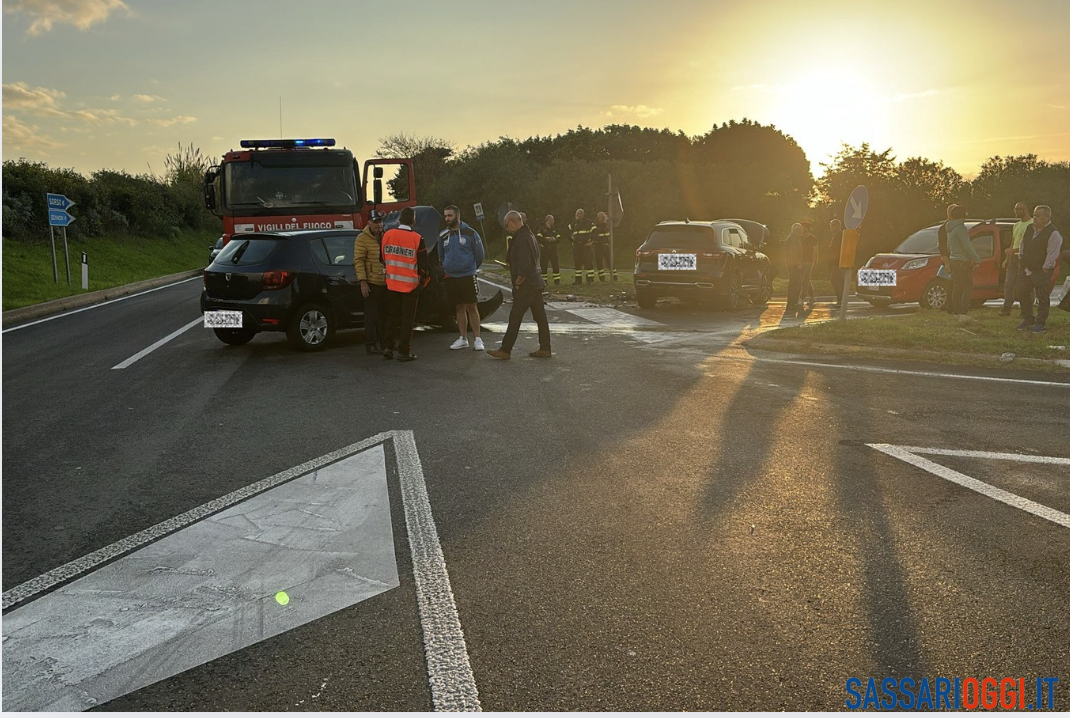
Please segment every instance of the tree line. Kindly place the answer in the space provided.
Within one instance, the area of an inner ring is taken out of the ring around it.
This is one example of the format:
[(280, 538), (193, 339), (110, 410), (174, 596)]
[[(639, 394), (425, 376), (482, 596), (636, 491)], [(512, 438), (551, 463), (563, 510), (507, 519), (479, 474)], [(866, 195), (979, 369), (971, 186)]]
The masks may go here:
[[(507, 137), (458, 150), (445, 139), (399, 134), (380, 139), (377, 157), (413, 157), (418, 203), (439, 207), (458, 204), (465, 219), (474, 224), (472, 205), (480, 201), (489, 216), (485, 225), (492, 252), (503, 250), (495, 209), (510, 201), (526, 213), (534, 229), (551, 213), (562, 230), (580, 207), (589, 215), (607, 207), (607, 177), (612, 175), (626, 213), (615, 233), (619, 267), (629, 267), (634, 252), (657, 222), (670, 219), (745, 218), (767, 223), (775, 241), (784, 238), (793, 222), (810, 219), (824, 237), (829, 219), (841, 216), (849, 193), (860, 183), (868, 186), (870, 202), (860, 241), (860, 261), (875, 252), (892, 249), (914, 230), (943, 219), (947, 204), (965, 203), (972, 218), (1007, 217), (1016, 201), (1051, 205), (1055, 224), (1070, 223), (1070, 162), (1047, 162), (1033, 155), (989, 158), (970, 181), (942, 163), (918, 157), (899, 160), (891, 149), (844, 145), (815, 181), (804, 152), (790, 136), (773, 126), (744, 119), (713, 126), (707, 133), (692, 137), (678, 131), (615, 124), (596, 129), (581, 126), (559, 135), (518, 140)], [(163, 177), (103, 169), (88, 176), (24, 160), (3, 162), (3, 236), (12, 240), (43, 241), (49, 235), (44, 193), (63, 193), (77, 203), (69, 233), (76, 238), (108, 235), (173, 236), (185, 229), (219, 229), (220, 221), (203, 207), (202, 174), (212, 162), (190, 143), (167, 157)]]
[(3, 234), (4, 238), (30, 242), (45, 242), (49, 236), (48, 212), (45, 203), (45, 193), (63, 194), (76, 203), (70, 212), (78, 219), (66, 228), (69, 236), (75, 239), (105, 236), (176, 237), (184, 230), (221, 229), (221, 222), (204, 207), (202, 186), (204, 172), (210, 163), (192, 143), (165, 158), (165, 172), (162, 177), (151, 174), (132, 175), (124, 171), (100, 170), (86, 177), (70, 169), (52, 168), (41, 162), (31, 162), (24, 159), (4, 161), (2, 170)]
[(493, 217), (495, 208), (508, 201), (525, 211), (533, 228), (540, 226), (546, 214), (553, 214), (562, 230), (579, 207), (590, 213), (605, 209), (608, 175), (620, 192), (626, 215), (616, 233), (619, 266), (629, 266), (634, 251), (658, 221), (673, 219), (746, 218), (769, 225), (774, 242), (784, 237), (794, 222), (811, 219), (820, 236), (827, 236), (828, 220), (842, 216), (847, 197), (858, 184), (866, 184), (871, 200), (860, 238), (859, 262), (876, 252), (891, 250), (915, 230), (944, 219), (947, 204), (966, 204), (971, 218), (1009, 217), (1016, 201), (1051, 205), (1055, 223), (1070, 222), (1070, 162), (1048, 162), (1031, 155), (989, 158), (971, 181), (944, 164), (916, 156), (900, 161), (891, 149), (844, 145), (815, 181), (804, 152), (790, 136), (775, 128), (745, 119), (716, 125), (701, 136), (635, 126), (611, 125), (598, 129), (580, 127), (552, 137), (533, 137), (522, 141), (504, 137), (459, 151), (445, 139), (398, 134), (381, 139), (377, 157), (413, 156), (419, 202), (440, 207), (455, 203), (473, 225), (472, 204), (480, 201), (488, 215), (486, 229), (492, 248), (501, 249), (502, 231)]

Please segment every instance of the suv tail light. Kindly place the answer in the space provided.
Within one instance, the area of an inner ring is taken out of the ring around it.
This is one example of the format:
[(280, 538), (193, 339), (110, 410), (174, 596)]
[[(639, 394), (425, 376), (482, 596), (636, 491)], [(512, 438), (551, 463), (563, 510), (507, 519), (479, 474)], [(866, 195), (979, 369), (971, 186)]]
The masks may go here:
[(207, 289), (207, 276), (208, 272), (206, 268), (202, 273), (202, 284), (205, 289)]
[(722, 252), (717, 252), (715, 253), (702, 253), (701, 256), (705, 258), (723, 258), (726, 254)]
[(646, 250), (636, 249), (636, 256), (639, 257), (651, 256), (654, 252), (650, 250)]
[(290, 284), (294, 277), (294, 273), (283, 270), (274, 270), (264, 272), (262, 278), (262, 285), (265, 290), (272, 290), (284, 288)]

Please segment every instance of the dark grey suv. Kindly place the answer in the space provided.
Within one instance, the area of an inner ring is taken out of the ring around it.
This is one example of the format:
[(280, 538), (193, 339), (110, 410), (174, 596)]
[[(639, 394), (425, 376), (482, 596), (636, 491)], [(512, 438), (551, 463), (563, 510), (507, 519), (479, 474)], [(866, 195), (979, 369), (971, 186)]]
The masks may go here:
[(772, 275), (770, 260), (749, 238), (741, 224), (733, 221), (685, 221), (660, 222), (636, 252), (634, 280), (638, 303), (641, 308), (652, 308), (659, 297), (675, 297), (682, 300), (712, 300), (725, 310), (736, 309), (746, 298), (756, 304), (764, 304), (771, 297)]

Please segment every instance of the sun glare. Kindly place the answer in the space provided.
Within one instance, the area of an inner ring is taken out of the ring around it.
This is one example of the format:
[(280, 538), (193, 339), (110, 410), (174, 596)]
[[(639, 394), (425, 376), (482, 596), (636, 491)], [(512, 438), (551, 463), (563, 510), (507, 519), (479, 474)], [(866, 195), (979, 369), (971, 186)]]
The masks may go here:
[(858, 144), (864, 142), (879, 144), (886, 136), (885, 120), (888, 101), (874, 87), (871, 80), (858, 70), (837, 68), (813, 70), (799, 74), (796, 79), (772, 87), (768, 97), (770, 120), (796, 140), (806, 153), (815, 170), (839, 150), (841, 143)]

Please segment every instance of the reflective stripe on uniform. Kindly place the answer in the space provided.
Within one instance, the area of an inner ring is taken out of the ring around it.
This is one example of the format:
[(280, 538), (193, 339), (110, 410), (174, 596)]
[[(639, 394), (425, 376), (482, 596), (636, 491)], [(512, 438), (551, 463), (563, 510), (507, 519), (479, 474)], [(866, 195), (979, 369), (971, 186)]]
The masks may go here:
[(388, 279), (405, 283), (412, 284), (418, 284), (420, 279), (408, 276), (393, 274), (388, 272), (386, 275)]

